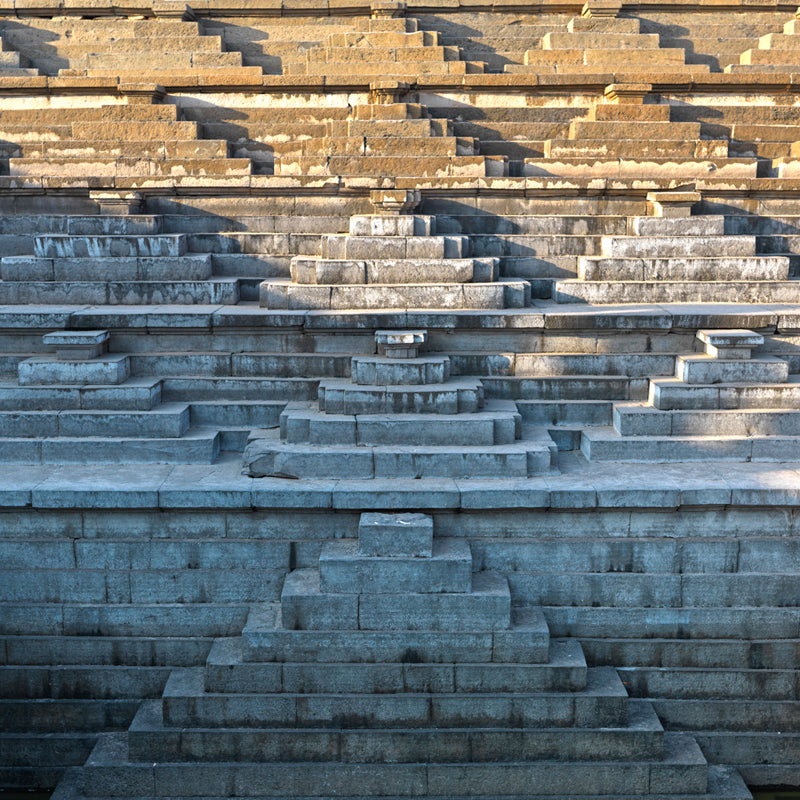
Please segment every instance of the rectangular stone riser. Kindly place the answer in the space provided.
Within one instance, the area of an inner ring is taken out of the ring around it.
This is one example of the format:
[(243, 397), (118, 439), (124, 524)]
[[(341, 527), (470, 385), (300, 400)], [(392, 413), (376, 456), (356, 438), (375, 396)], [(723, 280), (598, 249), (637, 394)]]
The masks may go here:
[(187, 251), (187, 238), (184, 234), (172, 235), (144, 236), (80, 236), (46, 235), (36, 237), (34, 241), (34, 255), (39, 258), (130, 257), (148, 256), (153, 257), (184, 256)]
[(254, 478), (277, 474), (311, 478), (340, 478), (345, 474), (354, 479), (384, 477), (388, 478), (455, 477), (467, 478), (482, 477), (494, 478), (509, 477), (524, 477), (548, 472), (551, 467), (551, 442), (520, 442), (514, 445), (451, 448), (443, 447), (333, 447), (320, 448), (316, 445), (289, 445), (267, 439), (256, 439), (247, 445), (243, 459), (246, 469)]
[(609, 461), (657, 463), (709, 461), (762, 462), (790, 462), (796, 454), (800, 439), (792, 436), (786, 437), (775, 435), (761, 439), (748, 436), (708, 436), (622, 437), (612, 428), (599, 428), (581, 432), (581, 450), (589, 461)]
[(495, 587), (481, 587), (482, 591), (466, 594), (431, 593), (427, 594), (313, 594), (289, 594), (285, 586), (282, 598), (282, 623), (287, 629), (320, 630), (355, 629), (380, 631), (391, 630), (446, 630), (453, 631), (483, 629), (492, 630), (508, 629), (510, 613), (510, 597), (505, 579)]
[(732, 360), (715, 359), (705, 356), (679, 356), (676, 361), (676, 377), (683, 382), (693, 385), (728, 383), (757, 383), (771, 384), (787, 382), (789, 371), (788, 363), (777, 358), (765, 356), (756, 359)]
[(351, 361), (351, 379), (354, 384), (369, 386), (415, 385), (444, 383), (450, 376), (450, 359), (446, 356), (422, 356), (412, 359), (394, 359), (378, 356), (365, 356), (355, 355)]
[(465, 258), (469, 244), (469, 238), (460, 235), (444, 236), (363, 235), (328, 236), (322, 240), (321, 268), (334, 268), (336, 260), (366, 260), (368, 269), (375, 270), (374, 275), (378, 275), (378, 270), (397, 270), (401, 263), (406, 262), (410, 270), (423, 267), (434, 267), (433, 261), (449, 260), (455, 262), (448, 266), (465, 271), (472, 265), (472, 260)]
[(478, 381), (451, 382), (447, 385), (425, 387), (421, 386), (396, 386), (392, 387), (378, 386), (359, 386), (343, 382), (335, 384), (327, 381), (319, 384), (319, 408), (327, 414), (363, 414), (434, 413), (451, 415), (477, 412), (483, 405), (483, 389)]
[(795, 384), (783, 385), (724, 386), (718, 385), (689, 385), (676, 380), (658, 380), (650, 382), (648, 402), (656, 408), (665, 410), (682, 409), (728, 409), (732, 410), (780, 408), (785, 409), (800, 409), (800, 385)]
[(403, 284), (359, 286), (355, 285), (335, 286), (328, 285), (322, 286), (300, 285), (274, 280), (262, 283), (260, 289), (260, 304), (264, 307), (275, 309), (335, 310), (340, 309), (380, 309), (433, 308), (452, 309), (466, 308), (481, 309), (519, 308), (526, 306), (530, 296), (530, 283), (511, 280), (480, 284)]
[(215, 431), (178, 438), (140, 438), (112, 436), (97, 438), (12, 439), (0, 439), (0, 463), (13, 464), (121, 464), (163, 463), (170, 464), (193, 463), (212, 464), (220, 454), (220, 437)]
[(62, 385), (44, 386), (20, 386), (15, 383), (0, 384), (0, 410), (22, 410), (33, 407), (45, 410), (85, 409), (90, 410), (150, 410), (162, 403), (161, 384), (159, 380), (139, 379), (122, 386), (66, 386)]
[(356, 540), (346, 540), (326, 543), (323, 547), (319, 562), (319, 587), (322, 592), (368, 593), (427, 592), (431, 593), (450, 592), (470, 593), (473, 584), (472, 557), (468, 543), (458, 539), (434, 539), (433, 554), (429, 558), (365, 556), (359, 553)]
[(491, 401), (482, 410), (470, 414), (438, 415), (408, 413), (400, 415), (387, 414), (341, 415), (320, 412), (313, 408), (303, 407), (298, 403), (290, 403), (281, 415), (280, 437), (288, 444), (300, 444), (382, 446), (394, 444), (408, 446), (487, 446), (512, 444), (521, 434), (521, 418), (513, 405), (510, 411), (507, 401)]
[(458, 662), (541, 663), (547, 660), (549, 652), (549, 633), (541, 613), (534, 609), (517, 609), (512, 616), (513, 627), (506, 631), (452, 632), (416, 631), (394, 632), (364, 631), (287, 631), (280, 626), (280, 606), (276, 604), (255, 609), (251, 614), (242, 636), (242, 658), (247, 662), (310, 662), (314, 663), (349, 662), (454, 663)]
[(234, 305), (239, 302), (239, 289), (237, 280), (224, 279), (215, 281), (153, 282), (22, 282), (0, 283), (0, 302), (9, 304), (128, 305), (174, 304), (183, 305), (212, 304)]
[(578, 259), (578, 276), (581, 280), (594, 281), (737, 281), (786, 281), (789, 276), (789, 258), (777, 256), (761, 256), (745, 258), (601, 258), (582, 257)]
[[(36, 733), (43, 734), (86, 731), (92, 733), (102, 730), (123, 730), (127, 728), (141, 703), (142, 694), (136, 699), (84, 699), (80, 700), (38, 699), (0, 700), (0, 723), (4, 734), (15, 732), (31, 735)], [(8, 763), (11, 750), (4, 747), (4, 762)], [(54, 760), (58, 764), (58, 754), (55, 747)]]
[(186, 255), (178, 257), (96, 257), (74, 258), (38, 258), (22, 256), (8, 257), (0, 260), (0, 269), (3, 281), (83, 281), (115, 282), (122, 281), (169, 281), (204, 280), (212, 276), (212, 259), (210, 255)]
[(20, 386), (39, 385), (118, 385), (128, 380), (130, 376), (130, 359), (124, 355), (108, 355), (99, 358), (82, 361), (59, 360), (54, 357), (36, 357), (21, 362), (18, 366), (18, 378)]
[(754, 236), (716, 236), (649, 236), (617, 237), (603, 236), (601, 242), (602, 254), (607, 257), (635, 257), (653, 258), (676, 257), (720, 257), (724, 256), (741, 257), (755, 255), (756, 240)]
[(526, 663), (521, 664), (485, 663), (435, 664), (421, 663), (284, 663), (276, 662), (254, 663), (241, 661), (241, 646), (237, 640), (216, 642), (206, 663), (204, 684), (206, 691), (217, 693), (256, 693), (269, 692), (322, 693), (479, 692), (496, 692), (577, 691), (585, 688), (587, 671), (580, 647), (576, 640), (551, 643), (548, 664)]
[(554, 281), (552, 294), (554, 301), (561, 303), (578, 302), (596, 304), (673, 303), (800, 303), (800, 281), (749, 281), (645, 282), (607, 282), (585, 282), (577, 280)]
[(644, 412), (637, 408), (614, 407), (614, 428), (623, 436), (773, 436), (800, 436), (800, 411), (789, 411), (777, 409), (764, 409), (756, 411), (714, 410), (660, 411), (644, 407)]
[(254, 727), (324, 727), (361, 728), (404, 727), (415, 728), (438, 727), (616, 727), (625, 723), (627, 698), (593, 697), (578, 694), (499, 695), (486, 694), (480, 695), (313, 695), (206, 695), (188, 698), (165, 696), (163, 702), (165, 724), (171, 727)]
[(173, 407), (162, 406), (151, 412), (124, 411), (120, 412), (89, 411), (32, 412), (0, 412), (0, 437), (59, 437), (100, 436), (179, 437), (189, 428), (189, 410), (187, 406)]
[(292, 729), (236, 730), (200, 729), (179, 731), (162, 727), (160, 717), (160, 703), (143, 704), (128, 734), (130, 758), (137, 761), (242, 761), (259, 762), (302, 761), (360, 763), (500, 762), (551, 759), (559, 761), (640, 760), (660, 760), (664, 738), (659, 722), (652, 710), (638, 715), (636, 726), (630, 729), (565, 729), (497, 728), (485, 730), (455, 729), (442, 730), (400, 729)]
[(498, 278), (496, 266), (465, 259), (434, 257), (423, 259), (397, 257), (396, 261), (377, 261), (306, 259), (292, 259), (291, 278), (297, 284), (318, 285), (432, 284), (452, 283), (491, 282)]

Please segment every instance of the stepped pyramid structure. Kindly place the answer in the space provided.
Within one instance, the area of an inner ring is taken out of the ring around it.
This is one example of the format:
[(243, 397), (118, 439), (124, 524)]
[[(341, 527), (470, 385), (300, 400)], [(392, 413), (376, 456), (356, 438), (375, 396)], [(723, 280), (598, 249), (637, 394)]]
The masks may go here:
[(593, 0), (568, 2), (417, 0), (0, 0), (0, 792), (40, 790), (57, 798), (219, 798), (505, 800), (747, 800), (800, 789), (800, 542), (800, 217), (797, 7), (783, 4)]
[(462, 539), (433, 537), (432, 517), (421, 514), (368, 514), (360, 518), (357, 538), (330, 542), (321, 551), (318, 568), (292, 571), (284, 583), (280, 603), (252, 609), (240, 639), (218, 639), (204, 668), (174, 670), (160, 700), (143, 704), (126, 735), (103, 736), (83, 769), (69, 776), (55, 794), (56, 798), (157, 796), (286, 796), (287, 791), (304, 796), (380, 797), (393, 796), (477, 797), (558, 796), (565, 792), (585, 796), (750, 797), (739, 776), (728, 770), (710, 770), (692, 737), (665, 734), (650, 705), (629, 702), (619, 676), (609, 668), (588, 669), (577, 640), (551, 641), (546, 623), (538, 609), (512, 607), (507, 579), (490, 572), (473, 573), (469, 544)]

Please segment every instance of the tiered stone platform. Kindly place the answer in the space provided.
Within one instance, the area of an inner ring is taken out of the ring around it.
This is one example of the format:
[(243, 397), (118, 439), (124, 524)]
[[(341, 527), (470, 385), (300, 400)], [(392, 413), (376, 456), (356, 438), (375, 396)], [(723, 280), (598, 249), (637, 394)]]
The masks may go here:
[(758, 788), (800, 787), (800, 635), (797, 592), (800, 201), (795, 7), (778, 3), (546, 2), (215, 0), (187, 4), (152, 0), (6, 0), (0, 11), (0, 789), (58, 788), (55, 797), (330, 797), (742, 799)]
[(473, 572), (470, 545), (462, 539), (433, 537), (432, 517), (421, 514), (363, 514), (357, 537), (325, 544), (316, 569), (293, 570), (285, 580), (280, 603), (253, 609), (240, 639), (217, 640), (204, 668), (173, 671), (160, 700), (143, 704), (126, 736), (103, 736), (84, 767), (63, 782), (55, 798), (138, 796), (253, 796), (432, 797), (643, 796), (748, 798), (750, 792), (731, 770), (709, 771), (700, 749), (689, 735), (666, 735), (648, 703), (629, 703), (620, 677), (609, 668), (588, 669), (577, 640), (553, 641), (539, 609), (512, 606), (508, 580), (491, 572)]

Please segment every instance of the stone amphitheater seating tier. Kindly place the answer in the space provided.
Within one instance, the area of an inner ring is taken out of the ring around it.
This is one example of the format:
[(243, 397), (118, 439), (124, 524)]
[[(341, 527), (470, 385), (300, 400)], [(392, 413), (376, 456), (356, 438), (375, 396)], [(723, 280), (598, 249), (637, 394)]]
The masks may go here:
[(800, 229), (796, 17), (791, 7), (627, 4), (465, 6), (272, 2), (127, 5), (15, 0), (0, 13), (0, 789), (55, 788), (55, 800), (108, 797), (444, 798), (749, 800), (755, 787), (799, 787), (797, 556)]

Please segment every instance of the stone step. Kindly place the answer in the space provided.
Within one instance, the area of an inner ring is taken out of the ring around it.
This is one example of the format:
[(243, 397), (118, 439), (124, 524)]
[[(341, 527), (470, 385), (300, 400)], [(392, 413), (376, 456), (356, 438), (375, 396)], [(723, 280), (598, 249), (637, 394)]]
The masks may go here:
[(101, 569), (116, 570), (127, 568), (135, 570), (146, 569), (222, 569), (245, 570), (258, 563), (275, 566), (282, 565), (288, 570), (290, 561), (289, 543), (273, 540), (213, 540), (199, 539), (145, 541), (116, 539), (113, 547), (99, 539), (82, 539), (77, 541), (29, 540), (23, 544), (15, 539), (0, 541), (0, 552), (6, 569), (56, 568), (71, 569)]
[(529, 762), (414, 764), (343, 764), (290, 762), (266, 764), (224, 762), (212, 765), (174, 762), (159, 764), (129, 762), (124, 755), (127, 744), (124, 735), (103, 735), (83, 770), (83, 790), (86, 796), (113, 796), (118, 785), (130, 795), (155, 790), (162, 796), (195, 796), (212, 791), (220, 797), (231, 786), (239, 796), (284, 796), (288, 785), (296, 797), (334, 792), (341, 797), (357, 788), (359, 796), (384, 796), (387, 785), (409, 797), (427, 791), (427, 796), (448, 796), (497, 797), (497, 786), (502, 786), (504, 798), (528, 792), (532, 783), (542, 788), (545, 796), (622, 796), (621, 787), (630, 795), (691, 794), (704, 795), (707, 791), (707, 764), (698, 746), (691, 737), (674, 734), (664, 736), (664, 759), (635, 762), (596, 762), (590, 763), (550, 761)]
[[(313, 378), (277, 378), (254, 377), (218, 378), (199, 375), (187, 378), (169, 377), (160, 381), (162, 399), (166, 402), (180, 401), (185, 402), (192, 401), (192, 406), (203, 402), (222, 403), (252, 402), (261, 403), (279, 402), (283, 405), (288, 400), (313, 400), (317, 395), (318, 380)], [(2, 405), (3, 389), (0, 389), (0, 408)], [(219, 401), (219, 397), (225, 397), (226, 401)], [(0, 381), (0, 388), (5, 385)]]
[(612, 421), (612, 401), (578, 400), (521, 400), (516, 402), (517, 408), (524, 424), (533, 425), (581, 425), (609, 425)]
[[(655, 697), (652, 702), (660, 719), (668, 729), (690, 731), (712, 731), (718, 734), (726, 730), (736, 735), (746, 731), (750, 733), (779, 731), (781, 734), (797, 730), (798, 700), (780, 700), (748, 699), (743, 700), (721, 699), (680, 699)], [(775, 750), (767, 757), (774, 760)]]
[(244, 693), (281, 692), (334, 694), (357, 692), (368, 693), (437, 691), (441, 692), (513, 692), (523, 687), (525, 691), (579, 691), (586, 687), (586, 663), (579, 643), (575, 639), (551, 640), (547, 663), (507, 664), (490, 662), (484, 663), (433, 664), (417, 663), (370, 663), (312, 662), (296, 663), (266, 662), (243, 662), (241, 641), (237, 639), (222, 639), (215, 642), (206, 662), (204, 687), (207, 691), (215, 693)]
[(787, 281), (789, 277), (790, 258), (781, 256), (755, 256), (736, 258), (719, 257), (691, 258), (602, 258), (578, 257), (578, 278), (587, 281), (684, 281), (688, 282), (709, 281), (761, 281)]
[(750, 359), (729, 359), (717, 358), (701, 354), (677, 356), (675, 374), (678, 379), (690, 385), (707, 384), (724, 384), (737, 382), (759, 384), (787, 383), (789, 374), (789, 366), (787, 362), (777, 357), (765, 355)]
[[(0, 724), (4, 733), (14, 732), (31, 734), (52, 732), (59, 733), (70, 731), (96, 734), (102, 731), (127, 729), (141, 704), (141, 699), (26, 699), (0, 699)], [(4, 747), (4, 762), (8, 756)]]
[(372, 694), (359, 693), (303, 694), (284, 692), (277, 694), (216, 694), (203, 691), (203, 669), (174, 669), (167, 682), (162, 699), (164, 723), (170, 727), (215, 727), (286, 728), (303, 727), (322, 728), (332, 725), (343, 728), (432, 727), (616, 727), (626, 724), (628, 697), (614, 669), (604, 667), (588, 670), (586, 689), (568, 693), (491, 692), (471, 693), (412, 692)]
[(478, 308), (482, 309), (521, 308), (528, 304), (530, 295), (530, 284), (525, 281), (508, 279), (489, 283), (451, 284), (372, 284), (368, 286), (346, 285), (302, 286), (283, 280), (267, 280), (260, 285), (260, 304), (264, 307), (274, 309), (325, 309), (388, 308)]
[[(320, 571), (309, 569), (294, 570), (286, 579), (281, 597), (283, 626), (288, 629), (319, 630), (355, 629), (364, 630), (472, 630), (478, 627), (490, 630), (508, 628), (510, 616), (510, 595), (507, 581), (500, 576), (483, 573), (475, 574), (465, 587), (450, 575), (442, 575), (441, 561), (437, 570), (413, 565), (404, 570), (397, 564), (395, 574), (387, 575), (387, 569), (382, 569), (368, 592), (358, 595), (341, 591), (333, 593), (320, 589)], [(329, 558), (324, 569), (326, 575), (339, 566)], [(430, 587), (446, 587), (442, 592), (431, 592)], [(405, 589), (401, 578), (407, 575), (409, 587)], [(435, 560), (438, 553), (434, 549), (434, 559), (417, 559), (424, 562)], [(450, 589), (448, 583), (456, 583), (455, 594)], [(338, 578), (345, 570), (337, 569), (335, 574)], [(419, 582), (427, 583), (425, 589), (419, 589)], [(328, 555), (328, 548), (323, 546), (323, 556)], [(403, 595), (402, 603), (398, 603), (398, 593)], [(420, 576), (429, 576), (431, 580), (423, 581)], [(369, 559), (370, 564), (381, 559)]]
[(318, 408), (327, 414), (359, 414), (434, 413), (451, 415), (476, 412), (484, 406), (483, 387), (479, 380), (466, 378), (451, 378), (447, 383), (423, 385), (417, 384), (374, 385), (366, 384), (355, 384), (347, 381), (325, 380), (319, 382)]
[(114, 157), (104, 158), (100, 155), (89, 155), (88, 157), (9, 158), (9, 174), (13, 176), (37, 176), (41, 175), (54, 176), (136, 176), (140, 177), (155, 176), (241, 176), (251, 174), (251, 164), (248, 158), (160, 158), (148, 159), (141, 157), (118, 158)]
[[(234, 597), (241, 602), (267, 602), (277, 599), (286, 570), (267, 566), (260, 569), (234, 569), (204, 568), (180, 570), (162, 568), (116, 569), (39, 569), (34, 575), (30, 569), (8, 569), (0, 570), (4, 583), (0, 588), (0, 598), (3, 602), (42, 601), (49, 603), (90, 604), (102, 602), (105, 597), (117, 603), (227, 603)], [(237, 586), (233, 591), (230, 582), (236, 580)]]
[(187, 255), (187, 237), (183, 234), (161, 234), (157, 236), (93, 235), (59, 235), (48, 234), (37, 236), (34, 241), (34, 255), (38, 258), (135, 257), (173, 257)]
[(711, 669), (673, 667), (665, 668), (639, 666), (632, 668), (617, 668), (632, 697), (649, 697), (672, 698), (687, 702), (692, 699), (756, 699), (763, 702), (772, 701), (794, 701), (795, 708), (800, 708), (800, 703), (797, 699), (797, 670), (736, 669), (723, 667)]
[[(30, 385), (46, 386), (67, 385), (78, 386), (86, 384), (95, 384), (108, 388), (124, 384), (130, 377), (130, 362), (126, 355), (105, 353), (88, 359), (63, 357), (59, 358), (58, 352), (55, 356), (39, 356), (24, 360), (18, 364), (18, 379), (20, 387), (26, 387)], [(104, 410), (102, 404), (91, 410)], [(145, 410), (152, 408), (156, 404), (152, 403)]]
[(0, 302), (7, 304), (94, 305), (191, 305), (204, 304), (236, 305), (240, 300), (239, 281), (233, 278), (216, 278), (212, 280), (184, 281), (111, 281), (107, 282), (61, 281), (14, 281), (0, 284)]
[(772, 607), (765, 608), (741, 605), (725, 607), (710, 605), (695, 608), (688, 603), (678, 607), (662, 607), (657, 609), (640, 607), (626, 607), (622, 608), (579, 606), (547, 606), (542, 609), (553, 636), (587, 638), (608, 637), (617, 640), (623, 639), (630, 640), (631, 646), (638, 647), (644, 624), (653, 640), (683, 639), (689, 648), (705, 646), (704, 640), (712, 639), (739, 646), (742, 641), (774, 642), (778, 645), (784, 644), (783, 640), (797, 641), (797, 608)]
[(178, 630), (183, 637), (213, 637), (238, 635), (247, 620), (250, 604), (242, 602), (189, 604), (185, 603), (144, 603), (113, 604), (105, 601), (98, 603), (43, 603), (40, 599), (35, 601), (0, 602), (2, 634), (26, 637), (34, 635), (44, 637), (90, 637), (95, 641), (101, 641), (96, 637), (135, 637), (144, 636), (151, 639), (171, 639)]
[(269, 402), (257, 400), (236, 400), (226, 399), (199, 401), (190, 403), (190, 418), (192, 426), (200, 426), (225, 428), (240, 427), (247, 431), (253, 428), (265, 428), (279, 425), (279, 417), (286, 403), (280, 402)]
[(643, 403), (614, 404), (613, 425), (621, 436), (735, 436), (800, 436), (800, 411), (773, 408), (745, 410), (732, 409), (718, 410), (699, 409), (683, 410), (660, 410)]
[(285, 160), (275, 159), (275, 175), (288, 176), (300, 175), (331, 176), (380, 176), (392, 173), (399, 177), (431, 178), (503, 176), (508, 165), (499, 157), (477, 156), (332, 156), (302, 156)]
[[(549, 159), (576, 158), (592, 158), (605, 159), (614, 158), (643, 160), (652, 158), (667, 159), (687, 159), (710, 158), (726, 159), (729, 155), (729, 143), (727, 139), (713, 140), (680, 139), (677, 131), (669, 138), (636, 140), (609, 138), (604, 138), (599, 135), (573, 138), (555, 137), (546, 141), (543, 150), (543, 155)], [(648, 131), (643, 131), (642, 136), (646, 135)]]
[(224, 138), (192, 139), (151, 139), (116, 141), (111, 140), (105, 141), (66, 138), (55, 141), (26, 142), (17, 146), (15, 155), (27, 159), (107, 158), (128, 159), (145, 157), (179, 160), (184, 159), (204, 159), (227, 158), (229, 154), (229, 143)]
[(144, 667), (179, 666), (194, 666), (204, 662), (213, 644), (214, 639), (195, 636), (172, 636), (161, 638), (146, 635), (136, 636), (74, 635), (0, 635), (3, 643), (4, 665), (98, 665), (105, 666), (124, 665)]
[(134, 436), (156, 438), (181, 436), (189, 427), (189, 408), (184, 404), (164, 404), (145, 412), (130, 410), (88, 409), (52, 411), (0, 411), (0, 436), (18, 438), (41, 438), (90, 436), (94, 437), (115, 436), (127, 437)]
[(48, 787), (56, 785), (60, 780), (65, 767), (76, 767), (84, 763), (96, 745), (98, 734), (81, 731), (50, 733), (27, 733), (17, 732), (0, 734), (0, 745), (4, 754), (3, 765), (0, 769), (0, 777), (3, 781), (3, 785), (26, 792), (32, 787)]
[[(480, 580), (472, 571), (472, 555), (468, 543), (462, 540), (449, 538), (436, 538), (433, 543), (432, 555), (425, 558), (392, 556), (388, 557), (365, 556), (360, 553), (357, 539), (345, 539), (324, 543), (320, 554), (318, 575), (313, 581), (315, 593), (375, 594), (408, 593), (471, 593), (474, 580)], [(292, 595), (302, 584), (310, 584), (310, 574), (303, 574), (298, 586), (292, 586)], [(284, 621), (285, 627), (297, 627), (289, 624)], [(492, 580), (491, 585), (494, 590), (496, 581)]]
[(39, 438), (0, 438), (0, 463), (14, 464), (98, 464), (149, 463), (163, 463), (174, 464), (197, 463), (209, 464), (215, 461), (220, 451), (219, 431), (198, 428), (189, 430), (179, 438), (137, 437), (133, 436), (125, 437), (110, 435), (105, 437), (83, 436), (76, 438), (63, 437)]
[[(328, 377), (349, 377), (352, 355), (337, 353), (304, 353), (300, 352), (278, 353), (197, 351), (188, 353), (180, 350), (176, 352), (149, 352), (133, 353), (129, 356), (133, 375), (168, 375), (172, 378), (186, 376), (186, 380), (223, 378), (240, 380), (254, 376), (270, 376), (270, 379), (287, 380)], [(674, 355), (668, 368), (660, 374), (674, 373)]]
[(800, 387), (797, 383), (785, 384), (760, 384), (756, 385), (738, 384), (693, 385), (676, 378), (651, 380), (648, 401), (653, 407), (664, 410), (713, 409), (735, 410), (776, 408), (789, 409), (800, 408)]
[(499, 278), (497, 260), (480, 261), (475, 259), (449, 258), (440, 255), (422, 258), (409, 258), (402, 256), (397, 258), (360, 260), (355, 259), (293, 258), (291, 264), (291, 278), (294, 283), (315, 285), (392, 284), (415, 284), (478, 283), (491, 282)]
[(17, 718), (14, 714), (20, 707), (8, 702), (10, 701), (49, 699), (67, 701), (81, 699), (100, 699), (113, 700), (151, 698), (159, 697), (173, 668), (168, 667), (103, 666), (99, 665), (77, 666), (38, 666), (27, 665), (0, 666), (0, 676), (3, 700), (0, 704), (0, 713), (7, 722)]
[(0, 125), (8, 124), (22, 126), (27, 124), (38, 125), (46, 125), (50, 123), (60, 126), (74, 122), (105, 121), (109, 122), (126, 120), (140, 122), (154, 121), (169, 122), (179, 121), (179, 107), (175, 105), (127, 104), (113, 104), (83, 107), (79, 106), (62, 108), (54, 107), (30, 108), (25, 109), (15, 108), (4, 108), (0, 110)]
[(202, 728), (182, 731), (180, 738), (175, 735), (176, 730), (163, 725), (159, 701), (150, 701), (143, 704), (131, 726), (128, 737), (131, 759), (138, 761), (248, 761), (255, 762), (310, 761), (357, 763), (509, 762), (542, 759), (575, 760), (626, 760), (635, 752), (637, 759), (660, 759), (663, 746), (663, 731), (657, 717), (648, 703), (632, 702), (626, 726), (599, 730), (588, 728), (450, 728), (446, 732), (406, 728), (384, 729), (362, 728), (299, 728), (288, 734), (285, 728), (262, 729), (256, 734), (247, 728), (229, 729)]
[(212, 257), (207, 254), (187, 253), (179, 256), (132, 256), (118, 257), (108, 256), (58, 257), (48, 258), (25, 256), (11, 256), (0, 259), (0, 272), (3, 281), (109, 282), (164, 281), (197, 281), (212, 278)]
[[(527, 401), (535, 401), (544, 403), (556, 401), (582, 401), (587, 397), (595, 398), (596, 402), (628, 399), (629, 391), (629, 379), (622, 377), (591, 375), (553, 375), (543, 377), (490, 376), (481, 378), (486, 396)], [(526, 422), (525, 405), (518, 402), (517, 407)]]
[(274, 476), (318, 478), (323, 477), (338, 478), (346, 473), (351, 479), (443, 477), (525, 477), (548, 472), (556, 452), (556, 445), (544, 429), (532, 428), (513, 444), (486, 446), (386, 445), (382, 446), (328, 445), (322, 448), (317, 444), (288, 444), (280, 440), (277, 431), (254, 431), (246, 446), (243, 458), (246, 473), (254, 477)]
[(701, 123), (670, 122), (644, 122), (638, 121), (628, 122), (582, 120), (576, 120), (569, 124), (569, 138), (577, 140), (592, 139), (612, 140), (617, 139), (629, 139), (633, 137), (646, 141), (662, 139), (683, 141), (690, 140), (699, 140), (701, 135)]
[(792, 452), (800, 445), (800, 438), (792, 436), (766, 435), (757, 437), (747, 436), (702, 436), (641, 436), (621, 437), (614, 428), (598, 427), (582, 431), (580, 449), (589, 461), (614, 461), (647, 463), (662, 462), (731, 461), (743, 462), (750, 461), (779, 462), (789, 460)]
[[(378, 387), (387, 392), (395, 387), (412, 386), (445, 390), (450, 378), (450, 357), (440, 355), (419, 356), (412, 358), (397, 359), (379, 355), (356, 355), (352, 357), (350, 368), (351, 386), (355, 391), (360, 387), (372, 388)], [(458, 382), (453, 386), (464, 385)]]
[(696, 639), (678, 638), (627, 639), (610, 637), (606, 638), (582, 637), (581, 644), (591, 662), (597, 665), (625, 665), (631, 668), (638, 667), (718, 668), (722, 663), (732, 668), (771, 669), (793, 669), (800, 649), (800, 640), (791, 638), (761, 639), (757, 638), (740, 640), (715, 638)]
[(698, 281), (599, 281), (559, 280), (553, 282), (553, 299), (559, 303), (622, 304), (661, 303), (752, 303), (756, 304), (793, 303), (800, 302), (800, 281), (730, 281), (720, 280)]
[(800, 734), (792, 731), (766, 732), (709, 732), (696, 732), (696, 739), (718, 764), (742, 764), (744, 774), (750, 773), (752, 766), (762, 765), (762, 774), (769, 773), (767, 766), (785, 766), (788, 774), (797, 773), (798, 758), (800, 760)]
[[(190, 70), (194, 68), (216, 69), (228, 67), (233, 68), (242, 68), (242, 56), (240, 52), (214, 52), (210, 51), (174, 52), (159, 50), (148, 50), (143, 47), (139, 52), (117, 53), (113, 51), (106, 53), (87, 53), (85, 57), (76, 57), (70, 60), (70, 69), (86, 70), (89, 75), (98, 70), (127, 72), (139, 69), (148, 71), (157, 70)], [(169, 38), (164, 38), (164, 46), (169, 47)]]
[[(708, 158), (682, 159), (677, 168), (674, 158), (651, 157), (612, 158), (608, 159), (595, 158), (565, 157), (557, 159), (543, 158), (525, 158), (523, 164), (523, 176), (528, 177), (541, 177), (545, 176), (587, 178), (627, 178), (674, 179), (677, 173), (681, 179), (696, 178), (706, 178), (712, 171), (716, 177), (741, 178), (757, 178), (758, 164), (756, 158)], [(638, 255), (631, 251), (629, 255)]]
[(148, 411), (161, 404), (161, 381), (147, 378), (133, 378), (120, 385), (112, 387), (104, 385), (49, 385), (45, 386), (29, 385), (20, 385), (12, 381), (0, 381), (0, 411), (24, 411), (31, 408), (43, 410), (129, 410)]
[(25, 43), (24, 48), (25, 55), (34, 59), (38, 56), (60, 56), (73, 61), (93, 55), (108, 54), (141, 54), (151, 52), (155, 54), (169, 53), (220, 52), (224, 49), (222, 36), (199, 35), (195, 32), (163, 34), (159, 31), (149, 35), (121, 36), (108, 40), (101, 39), (77, 41), (72, 36), (43, 44)]
[[(708, 766), (707, 771), (707, 785), (700, 793), (673, 793), (668, 790), (663, 794), (655, 795), (644, 790), (635, 794), (625, 794), (619, 791), (620, 785), (614, 787), (617, 791), (606, 793), (607, 800), (641, 800), (643, 795), (661, 800), (752, 800), (752, 795), (736, 769), (728, 766)], [(87, 796), (83, 789), (80, 770), (68, 770), (58, 789), (53, 800), (83, 800)], [(488, 788), (478, 795), (486, 800), (539, 800), (554, 795), (537, 793), (531, 796), (529, 787), (516, 794), (489, 792)], [(468, 787), (466, 794), (456, 795), (442, 787), (443, 794), (425, 794), (431, 800), (472, 800), (476, 795), (473, 787)], [(487, 781), (488, 785), (495, 787), (504, 783), (505, 774), (501, 774)], [(575, 800), (587, 800), (598, 795), (590, 793), (568, 794)], [(528, 776), (539, 785), (548, 785), (547, 777), (540, 778), (538, 772)], [(364, 797), (363, 793), (357, 796), (342, 793), (337, 795), (342, 800), (359, 800)], [(381, 795), (386, 800), (403, 800), (410, 795)], [(112, 753), (124, 753), (125, 743), (109, 748)], [(383, 781), (383, 786), (390, 785), (394, 788), (395, 782), (393, 777)], [(299, 800), (311, 800), (312, 796), (308, 792), (305, 796), (294, 795)], [(211, 797), (207, 795), (196, 800), (222, 800), (222, 797)], [(157, 800), (151, 796), (145, 797), (141, 795), (131, 800)], [(556, 762), (540, 762), (549, 766)], [(405, 783), (397, 788), (406, 789)], [(381, 790), (376, 788), (373, 795)], [(105, 738), (114, 737), (112, 733)], [(520, 764), (520, 771), (525, 768)]]
[(242, 658), (247, 662), (270, 660), (278, 662), (354, 662), (452, 663), (463, 662), (542, 663), (547, 661), (549, 653), (549, 632), (543, 616), (537, 608), (512, 608), (512, 626), (507, 630), (460, 632), (422, 631), (384, 632), (372, 631), (292, 631), (282, 628), (280, 604), (275, 604), (252, 607), (242, 635)]
[(405, 413), (401, 415), (372, 413), (366, 414), (346, 414), (322, 413), (314, 405), (297, 402), (289, 403), (281, 415), (280, 426), (281, 439), (288, 444), (349, 445), (384, 447), (393, 445), (416, 446), (467, 446), (471, 447), (513, 444), (521, 435), (521, 421), (513, 401), (490, 400), (481, 409), (469, 414), (445, 414)]
[(696, 236), (688, 237), (683, 236), (603, 236), (601, 240), (602, 254), (607, 257), (660, 258), (675, 256), (691, 258), (728, 256), (739, 257), (755, 255), (756, 241), (754, 236)]

